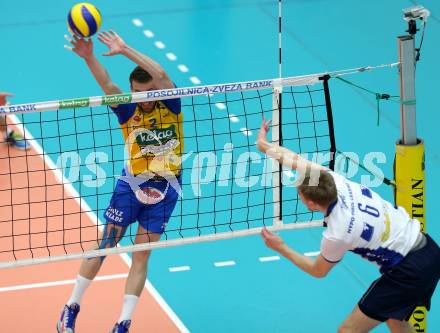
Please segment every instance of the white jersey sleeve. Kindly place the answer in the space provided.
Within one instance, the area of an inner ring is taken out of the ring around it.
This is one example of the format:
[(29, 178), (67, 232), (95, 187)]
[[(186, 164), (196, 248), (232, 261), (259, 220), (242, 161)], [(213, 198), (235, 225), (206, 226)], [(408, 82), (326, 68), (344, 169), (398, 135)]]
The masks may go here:
[(342, 260), (343, 257), (346, 252), (351, 249), (351, 245), (340, 240), (332, 238), (328, 238), (325, 234), (321, 241), (321, 246), (320, 253), (323, 258), (327, 261), (332, 263), (336, 263)]
[(416, 220), (412, 220), (404, 209), (400, 207), (395, 207), (370, 189), (360, 184), (352, 182), (333, 172), (330, 172), (335, 181), (338, 194), (337, 202), (329, 208), (325, 220), (327, 227), (323, 234), (323, 241), (321, 245), (322, 254), (328, 261), (337, 261), (341, 259), (345, 251), (350, 250), (377, 264), (383, 269), (387, 269), (399, 263), (407, 254), (413, 246), (420, 232), (420, 223)]

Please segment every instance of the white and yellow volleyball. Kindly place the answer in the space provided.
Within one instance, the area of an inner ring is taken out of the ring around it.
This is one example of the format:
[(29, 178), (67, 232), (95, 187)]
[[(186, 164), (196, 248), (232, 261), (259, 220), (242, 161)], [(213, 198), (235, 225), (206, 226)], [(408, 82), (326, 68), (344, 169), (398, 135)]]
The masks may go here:
[(78, 3), (72, 7), (68, 14), (68, 25), (69, 31), (79, 37), (90, 37), (96, 33), (99, 29), (101, 25), (101, 15), (98, 9), (93, 5), (89, 3)]

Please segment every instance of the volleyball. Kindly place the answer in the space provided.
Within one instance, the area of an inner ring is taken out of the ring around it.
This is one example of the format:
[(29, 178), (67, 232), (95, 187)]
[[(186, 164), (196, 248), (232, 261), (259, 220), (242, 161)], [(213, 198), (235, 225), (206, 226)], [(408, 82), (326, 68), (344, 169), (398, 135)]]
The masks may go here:
[(101, 24), (101, 15), (98, 9), (93, 5), (89, 3), (78, 3), (72, 7), (68, 14), (68, 23), (69, 31), (79, 37), (90, 37), (96, 33), (99, 29)]

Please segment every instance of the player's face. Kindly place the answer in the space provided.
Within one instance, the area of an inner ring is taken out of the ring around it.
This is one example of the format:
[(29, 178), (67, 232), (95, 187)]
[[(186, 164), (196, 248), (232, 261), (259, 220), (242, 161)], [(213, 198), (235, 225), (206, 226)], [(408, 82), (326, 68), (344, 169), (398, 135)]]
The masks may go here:
[[(139, 82), (135, 81), (131, 81), (131, 91), (134, 92), (143, 92), (148, 91), (155, 90), (155, 88), (152, 81), (144, 83)], [(138, 103), (138, 105), (143, 112), (147, 112), (151, 111), (154, 107), (156, 102), (152, 101), (153, 102), (142, 102)]]

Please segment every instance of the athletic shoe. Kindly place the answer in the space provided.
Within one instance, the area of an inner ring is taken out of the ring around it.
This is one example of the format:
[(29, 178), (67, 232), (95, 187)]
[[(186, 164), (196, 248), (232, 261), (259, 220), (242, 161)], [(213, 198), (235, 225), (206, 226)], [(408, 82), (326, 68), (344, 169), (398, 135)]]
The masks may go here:
[(80, 310), (80, 305), (76, 303), (72, 303), (71, 305), (65, 305), (61, 314), (61, 317), (57, 324), (57, 327), (58, 333), (74, 333), (75, 331), (75, 322), (78, 314)]
[(26, 150), (31, 148), (30, 143), (18, 133), (12, 130), (7, 129), (7, 133), (6, 142), (7, 142), (16, 148), (22, 150)]
[(111, 329), (110, 333), (127, 333), (130, 331), (128, 330), (131, 324), (131, 320), (125, 320), (119, 323), (116, 323), (112, 330)]

